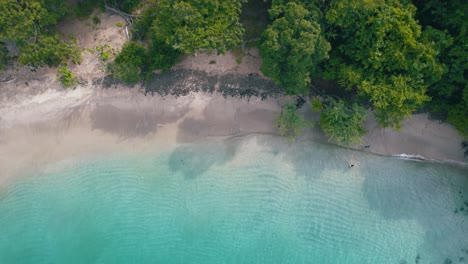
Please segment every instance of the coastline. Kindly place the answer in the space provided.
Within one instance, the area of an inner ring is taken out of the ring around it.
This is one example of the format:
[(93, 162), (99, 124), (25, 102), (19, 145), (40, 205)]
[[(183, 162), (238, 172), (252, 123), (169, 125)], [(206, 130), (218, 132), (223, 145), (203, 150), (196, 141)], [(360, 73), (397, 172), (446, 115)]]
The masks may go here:
[[(225, 97), (219, 93), (192, 92), (184, 96), (144, 95), (140, 87), (129, 88), (120, 86), (116, 88), (103, 88), (99, 86), (82, 85), (72, 90), (66, 90), (55, 84), (47, 89), (36, 87), (39, 92), (28, 94), (30, 87), (23, 87), (16, 81), (2, 88), (3, 95), (0, 104), (0, 166), (2, 170), (0, 176), (0, 185), (28, 171), (34, 171), (47, 164), (70, 158), (83, 157), (95, 154), (100, 155), (118, 152), (144, 152), (167, 146), (200, 141), (215, 137), (240, 137), (252, 134), (260, 134), (279, 135), (274, 123), (281, 110), (281, 105), (289, 98), (283, 97), (262, 99), (258, 97), (243, 98), (233, 97)], [(362, 144), (349, 147), (356, 150), (381, 155), (449, 163), (468, 166), (460, 147), (461, 138), (450, 124), (428, 120), (426, 114), (417, 114), (403, 122), (403, 127), (401, 131), (379, 128), (371, 117), (366, 122), (367, 133), (364, 137)], [(298, 139), (297, 145), (304, 140), (310, 140), (322, 143), (329, 143), (319, 127), (306, 128)], [(318, 121), (318, 116), (306, 104), (300, 109), (309, 121)], [(43, 81), (35, 85), (44, 85)], [(371, 148), (364, 148), (368, 143)]]
[[(274, 124), (284, 102), (290, 98), (280, 96), (278, 87), (260, 73), (261, 60), (257, 49), (247, 49), (242, 57), (229, 51), (225, 55), (201, 54), (186, 56), (173, 69), (172, 73), (159, 75), (145, 87), (140, 86), (130, 87), (112, 83), (106, 89), (102, 84), (105, 74), (102, 70), (102, 64), (95, 53), (88, 51), (104, 42), (109, 43), (114, 50), (120, 49), (127, 38), (122, 30), (114, 25), (123, 18), (106, 14), (100, 14), (101, 25), (93, 28), (84, 21), (74, 20), (64, 23), (62, 31), (74, 33), (83, 52), (83, 60), (80, 65), (69, 65), (71, 70), (77, 74), (80, 84), (74, 88), (63, 88), (56, 80), (57, 69), (45, 67), (33, 70), (27, 67), (13, 67), (0, 73), (0, 80), (10, 80), (0, 83), (0, 186), (16, 177), (60, 160), (120, 152), (143, 152), (178, 144), (198, 141), (216, 137), (240, 137), (252, 134), (280, 135)], [(462, 138), (450, 124), (429, 120), (426, 114), (418, 114), (402, 122), (402, 131), (379, 127), (371, 116), (366, 123), (367, 132), (361, 144), (346, 147), (357, 150), (378, 155), (411, 157), (428, 161), (445, 162), (468, 167), (468, 159), (464, 158), (460, 145)], [(330, 144), (319, 126), (304, 129), (296, 144), (306, 140)], [(310, 122), (317, 121), (319, 117), (306, 103), (300, 110)]]

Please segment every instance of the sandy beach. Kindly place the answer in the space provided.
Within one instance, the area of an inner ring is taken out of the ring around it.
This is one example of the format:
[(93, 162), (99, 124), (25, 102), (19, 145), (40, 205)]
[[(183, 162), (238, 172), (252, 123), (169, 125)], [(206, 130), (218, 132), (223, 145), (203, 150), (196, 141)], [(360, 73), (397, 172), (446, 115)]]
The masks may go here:
[[(255, 133), (277, 135), (278, 131), (274, 124), (275, 118), (279, 115), (282, 103), (288, 98), (262, 100), (254, 97), (249, 100), (237, 98), (225, 98), (218, 94), (194, 93), (181, 97), (165, 96), (146, 96), (136, 88), (119, 87), (110, 89), (90, 86), (82, 86), (70, 91), (51, 88), (28, 98), (24, 96), (2, 100), (0, 110), (0, 181), (5, 182), (13, 177), (39, 169), (47, 164), (70, 158), (75, 158), (117, 152), (139, 152), (150, 151), (166, 146), (209, 139), (211, 137), (224, 137), (241, 136)], [(419, 114), (405, 121), (401, 132), (377, 127), (375, 121), (369, 118), (366, 126), (368, 130), (362, 145), (352, 146), (357, 149), (384, 155), (393, 155), (408, 154), (431, 160), (457, 162), (461, 163), (465, 162), (460, 146), (461, 138), (450, 125), (428, 120), (426, 114)], [(304, 131), (296, 144), (304, 140), (327, 142), (326, 138), (317, 126)], [(318, 117), (306, 104), (301, 110), (310, 121), (316, 121)], [(371, 148), (363, 148), (369, 143)]]
[[(73, 66), (72, 70), (78, 74), (81, 84), (72, 89), (63, 88), (56, 80), (56, 68), (43, 68), (32, 71), (27, 67), (17, 67), (0, 73), (0, 80), (13, 76), (12, 81), (0, 83), (0, 185), (15, 177), (38, 169), (47, 164), (67, 159), (124, 151), (142, 152), (181, 143), (203, 140), (213, 137), (237, 137), (254, 133), (278, 135), (274, 122), (287, 98), (270, 98), (263, 100), (258, 97), (245, 98), (225, 97), (219, 93), (191, 92), (184, 96), (145, 95), (141, 86), (127, 87), (116, 85), (106, 88), (98, 84), (104, 75), (95, 54), (84, 52), (82, 64)], [(383, 155), (410, 155), (429, 160), (454, 162), (467, 165), (460, 146), (462, 138), (451, 125), (429, 120), (426, 114), (418, 114), (403, 122), (401, 131), (379, 128), (373, 118), (368, 118), (366, 125), (367, 132), (362, 143), (351, 148)], [(174, 69), (190, 71), (184, 83), (190, 84), (191, 78), (199, 72), (205, 72), (212, 76), (222, 76), (226, 74), (248, 75), (253, 74), (262, 78), (259, 70), (261, 63), (256, 49), (246, 51), (241, 63), (236, 63), (236, 56), (231, 53), (225, 55), (207, 54), (185, 57)], [(116, 49), (124, 42), (123, 31), (113, 25), (122, 18), (101, 14), (102, 25), (96, 29), (95, 38), (90, 37), (83, 22), (71, 23), (66, 30), (73, 31), (82, 47), (94, 47), (102, 40), (119, 39), (112, 42)], [(328, 142), (318, 126), (304, 130), (297, 142), (308, 140)], [(301, 110), (310, 121), (318, 121), (318, 114), (311, 111), (306, 103)], [(219, 87), (219, 82), (212, 87)]]

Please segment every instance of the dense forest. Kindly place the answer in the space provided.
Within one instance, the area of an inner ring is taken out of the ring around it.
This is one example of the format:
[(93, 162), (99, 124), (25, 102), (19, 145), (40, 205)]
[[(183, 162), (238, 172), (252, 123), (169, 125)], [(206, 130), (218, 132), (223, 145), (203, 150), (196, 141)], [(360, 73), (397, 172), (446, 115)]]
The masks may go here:
[[(0, 67), (15, 59), (20, 64), (35, 66), (60, 66), (63, 81), (73, 84), (73, 76), (64, 65), (68, 62), (80, 63), (80, 50), (73, 36), (59, 37), (54, 26), (67, 16), (87, 17), (95, 10), (108, 5), (128, 14), (137, 14), (132, 24), (132, 38), (108, 66), (110, 74), (126, 83), (131, 84), (150, 79), (155, 70), (168, 71), (181, 55), (208, 52), (224, 53), (240, 47), (250, 40), (259, 39), (248, 43), (259, 48), (263, 63), (261, 71), (284, 89), (285, 94), (300, 97), (313, 96), (311, 107), (320, 113), (320, 125), (326, 134), (336, 142), (346, 143), (357, 142), (364, 132), (363, 126), (368, 108), (372, 112), (379, 124), (384, 127), (400, 128), (402, 120), (417, 111), (426, 111), (454, 125), (464, 138), (468, 137), (468, 87), (466, 75), (468, 64), (467, 22), (468, 4), (462, 0), (307, 0), (164, 0), (84, 0), (78, 1), (46, 0), (1, 0), (0, 8)], [(297, 134), (306, 123), (295, 111), (294, 105), (288, 104), (278, 122), (283, 134)], [(19, 48), (19, 54), (10, 54), (7, 49), (8, 44)], [(255, 19), (265, 19), (267, 23), (255, 23)], [(317, 88), (316, 82), (328, 84)]]

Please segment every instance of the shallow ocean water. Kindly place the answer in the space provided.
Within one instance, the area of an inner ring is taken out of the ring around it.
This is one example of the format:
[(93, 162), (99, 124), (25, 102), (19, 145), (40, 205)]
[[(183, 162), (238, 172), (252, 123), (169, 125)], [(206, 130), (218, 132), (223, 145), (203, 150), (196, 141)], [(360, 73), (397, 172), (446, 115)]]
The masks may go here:
[[(268, 136), (252, 136), (244, 138), (218, 139), (192, 144), (181, 144), (175, 149), (142, 154), (118, 154), (85, 160), (68, 160), (49, 166), (37, 174), (22, 178), (8, 186), (0, 195), (0, 263), (270, 263), (443, 263), (449, 259), (454, 263), (468, 262), (468, 171), (454, 166), (397, 159), (372, 155), (311, 142), (289, 143), (282, 139)], [(355, 168), (347, 168), (351, 162)]]

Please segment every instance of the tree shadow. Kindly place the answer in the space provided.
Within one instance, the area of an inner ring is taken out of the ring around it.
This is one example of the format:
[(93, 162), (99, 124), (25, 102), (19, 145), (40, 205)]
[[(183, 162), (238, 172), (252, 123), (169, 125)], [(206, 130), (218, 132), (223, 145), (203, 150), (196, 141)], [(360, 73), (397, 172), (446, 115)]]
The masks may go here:
[(171, 155), (169, 159), (169, 167), (174, 172), (180, 172), (184, 175), (185, 179), (193, 179), (199, 176), (215, 165), (221, 165), (227, 162), (233, 158), (236, 152), (236, 144), (231, 144), (225, 141), (211, 141), (209, 142), (204, 142), (192, 144), (185, 144), (175, 149), (175, 150)]
[[(463, 239), (463, 233), (468, 232), (468, 217), (460, 214), (456, 215), (455, 210), (463, 201), (459, 201), (462, 196), (468, 197), (468, 180), (466, 176), (466, 169), (454, 167), (448, 165), (386, 158), (386, 162), (381, 162), (378, 171), (374, 170), (369, 172), (363, 171), (364, 180), (363, 187), (363, 192), (371, 209), (376, 211), (386, 219), (395, 220), (416, 220), (422, 227), (424, 231), (424, 241), (420, 247), (420, 252), (439, 252), (444, 255), (443, 259), (433, 260), (441, 264), (446, 258), (457, 259), (465, 257), (459, 244)], [(423, 260), (425, 256), (421, 254)]]
[(177, 121), (187, 113), (189, 109), (188, 103), (185, 107), (172, 113), (165, 111), (163, 107), (130, 108), (130, 109), (119, 108), (112, 105), (104, 105), (96, 107), (90, 114), (92, 129), (97, 129), (109, 133), (114, 134), (121, 138), (126, 138), (143, 137), (157, 131), (159, 126)]

